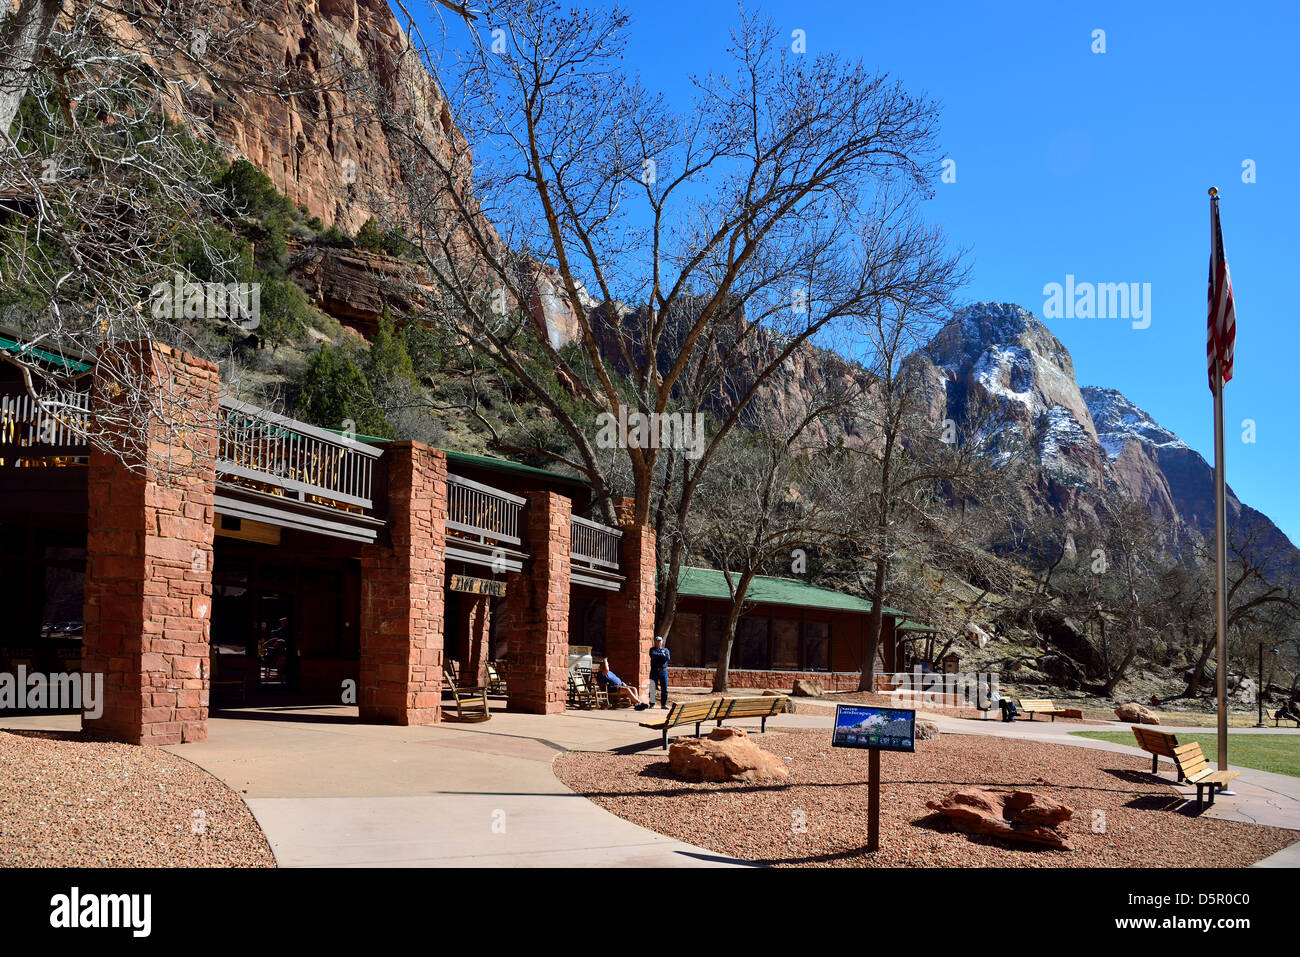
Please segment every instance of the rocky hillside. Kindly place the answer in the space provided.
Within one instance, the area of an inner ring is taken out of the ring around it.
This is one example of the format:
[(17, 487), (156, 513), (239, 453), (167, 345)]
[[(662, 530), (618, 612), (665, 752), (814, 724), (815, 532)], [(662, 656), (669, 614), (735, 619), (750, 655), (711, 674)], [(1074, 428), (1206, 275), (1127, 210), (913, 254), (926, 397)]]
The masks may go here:
[[(1154, 422), (1150, 416), (1114, 389), (1086, 387), (1082, 390), (1108, 461), (1108, 474), (1131, 496), (1143, 502), (1152, 514), (1167, 521), (1179, 521), (1208, 538), (1214, 535), (1214, 477), (1212, 465), (1176, 435)], [(1266, 557), (1265, 566), (1278, 565), (1296, 550), (1292, 542), (1266, 515), (1241, 502), (1229, 487), (1226, 494), (1229, 523), (1242, 529), (1252, 539), (1255, 552)]]

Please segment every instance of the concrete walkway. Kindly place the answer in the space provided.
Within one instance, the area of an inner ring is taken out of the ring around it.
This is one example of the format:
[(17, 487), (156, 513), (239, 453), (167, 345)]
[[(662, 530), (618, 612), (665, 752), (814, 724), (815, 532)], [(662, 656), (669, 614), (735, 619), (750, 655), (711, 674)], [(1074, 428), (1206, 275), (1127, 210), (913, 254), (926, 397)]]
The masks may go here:
[(268, 838), (280, 866), (458, 866), (515, 867), (538, 866), (624, 866), (647, 867), (747, 866), (628, 823), (565, 788), (551, 772), (553, 758), (567, 749), (602, 749), (626, 742), (590, 720), (497, 713), (486, 723), (404, 728), (357, 724), (354, 708), (259, 710), (242, 719), (213, 719), (207, 743), (170, 748), (240, 790)]

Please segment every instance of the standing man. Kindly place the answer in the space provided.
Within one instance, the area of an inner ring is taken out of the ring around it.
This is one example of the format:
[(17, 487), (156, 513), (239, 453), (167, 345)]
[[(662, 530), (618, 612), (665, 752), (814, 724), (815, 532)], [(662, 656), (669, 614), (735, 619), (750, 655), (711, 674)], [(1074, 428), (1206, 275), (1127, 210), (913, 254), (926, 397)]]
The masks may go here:
[(661, 708), (668, 709), (668, 701), (667, 667), (671, 658), (671, 653), (664, 645), (664, 638), (657, 635), (654, 639), (654, 646), (649, 650), (650, 666), (650, 677), (649, 700), (650, 706), (654, 707), (657, 688), (660, 692), (662, 697)]

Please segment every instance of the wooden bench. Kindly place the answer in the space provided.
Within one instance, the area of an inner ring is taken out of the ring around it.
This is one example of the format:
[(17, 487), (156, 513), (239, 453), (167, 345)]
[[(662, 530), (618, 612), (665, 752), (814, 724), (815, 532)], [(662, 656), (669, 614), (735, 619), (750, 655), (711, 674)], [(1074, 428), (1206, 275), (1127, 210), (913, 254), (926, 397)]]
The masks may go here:
[(1181, 778), (1185, 778), (1187, 782), (1196, 786), (1197, 792), (1197, 811), (1203, 807), (1203, 790), (1209, 788), (1209, 804), (1213, 805), (1215, 793), (1241, 773), (1233, 770), (1212, 770), (1202, 751), (1200, 744), (1193, 742), (1174, 749), (1174, 759)]
[(1054, 723), (1055, 716), (1064, 714), (1066, 710), (1057, 708), (1052, 699), (1019, 699), (1018, 706), (1020, 711), (1029, 715), (1031, 722), (1035, 713), (1050, 714)]
[(723, 698), (715, 715), (718, 727), (722, 726), (724, 720), (740, 718), (761, 718), (761, 726), (760, 733), (765, 733), (767, 718), (783, 712), (788, 700), (787, 696), (755, 696), (753, 697)]
[(723, 699), (709, 698), (700, 700), (674, 703), (670, 708), (667, 715), (661, 720), (640, 722), (641, 727), (661, 731), (664, 750), (668, 748), (668, 733), (670, 729), (681, 726), (695, 724), (695, 737), (700, 737), (703, 723), (716, 717)]
[(1296, 722), (1297, 727), (1300, 727), (1300, 719), (1294, 717), (1288, 714), (1283, 716), (1278, 709), (1265, 709), (1265, 713), (1268, 718), (1274, 721), (1274, 726), (1278, 728), (1280, 720), (1290, 720)]
[[(1179, 746), (1175, 735), (1171, 732), (1159, 731), (1138, 725), (1133, 725), (1132, 730), (1137, 740), (1138, 746), (1152, 755), (1152, 775), (1158, 774), (1159, 762), (1159, 757), (1166, 757), (1173, 761), (1176, 757), (1176, 750)], [(1179, 772), (1179, 781), (1183, 777)]]

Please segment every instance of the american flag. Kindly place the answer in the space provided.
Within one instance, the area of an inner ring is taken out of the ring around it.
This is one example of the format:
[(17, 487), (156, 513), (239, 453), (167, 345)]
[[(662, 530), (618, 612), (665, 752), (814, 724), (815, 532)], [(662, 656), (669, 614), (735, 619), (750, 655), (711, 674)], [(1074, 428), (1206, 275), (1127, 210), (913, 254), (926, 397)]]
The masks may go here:
[(1222, 237), (1217, 196), (1211, 204), (1212, 247), (1209, 267), (1207, 337), (1207, 360), (1210, 389), (1215, 392), (1220, 385), (1215, 381), (1216, 361), (1224, 385), (1232, 379), (1235, 336), (1235, 312), (1231, 281)]

